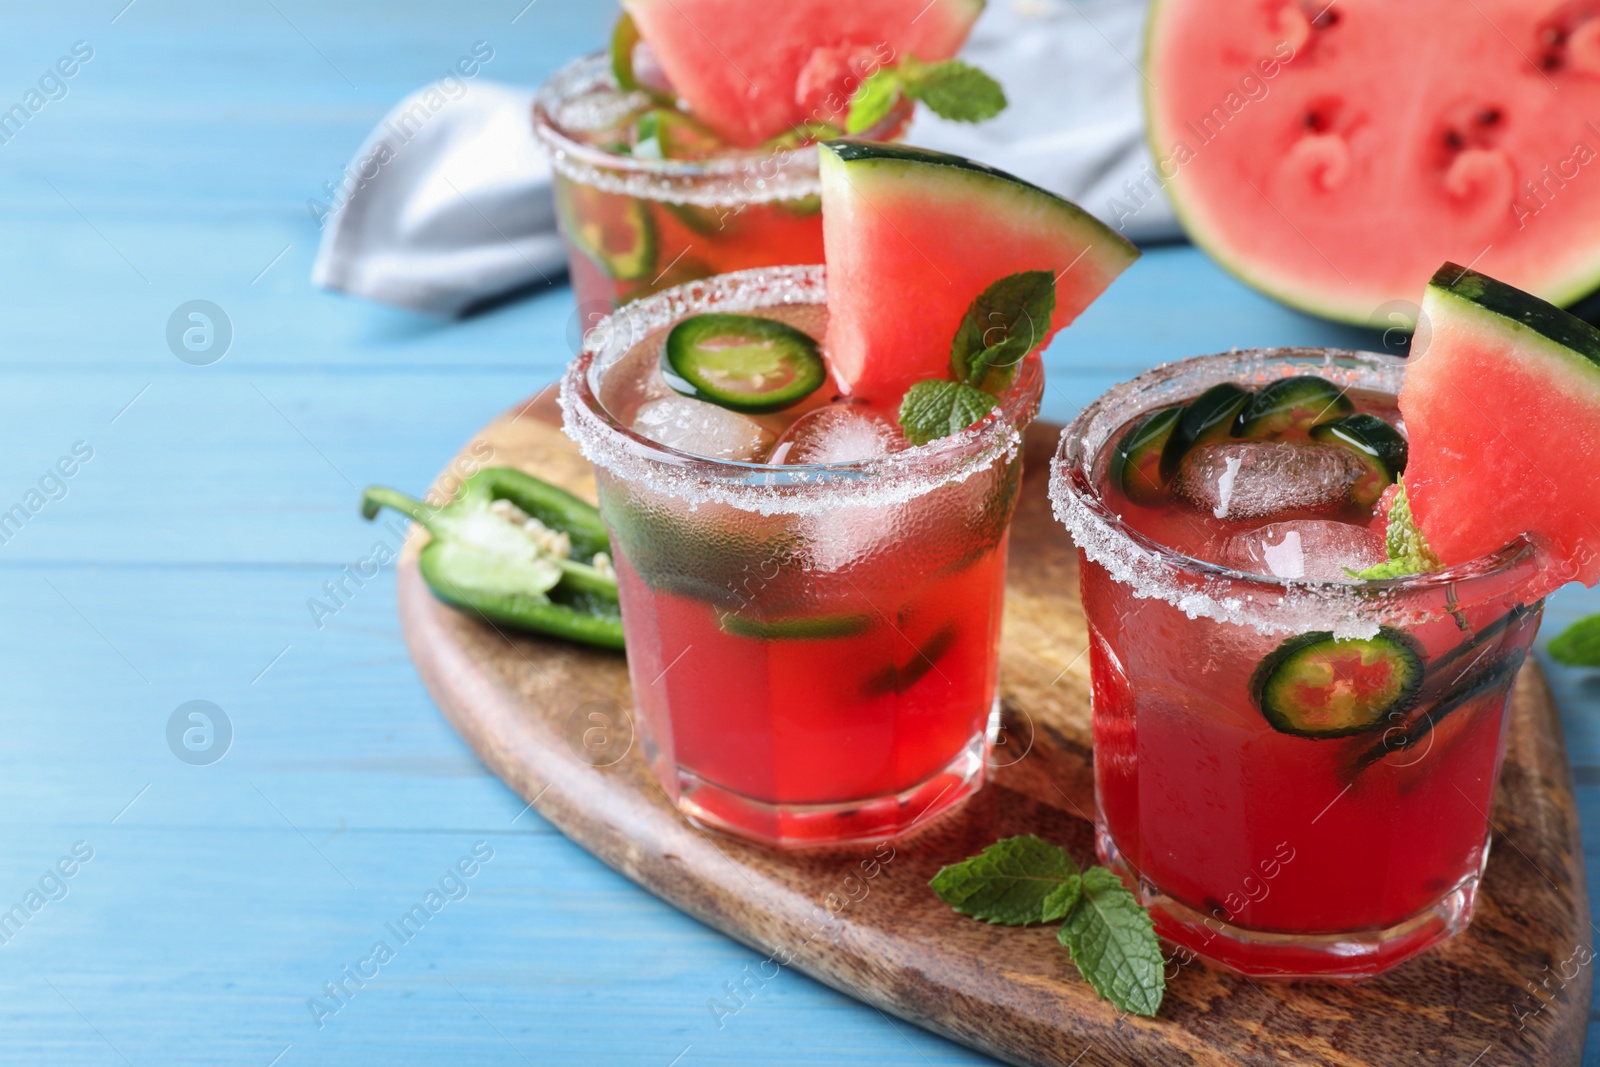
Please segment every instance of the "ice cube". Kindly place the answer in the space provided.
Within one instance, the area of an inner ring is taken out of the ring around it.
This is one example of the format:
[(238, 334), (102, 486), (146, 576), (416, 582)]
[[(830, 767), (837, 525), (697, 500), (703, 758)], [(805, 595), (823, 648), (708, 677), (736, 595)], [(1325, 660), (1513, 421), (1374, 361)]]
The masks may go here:
[(1250, 573), (1300, 580), (1350, 580), (1352, 571), (1357, 572), (1386, 561), (1383, 537), (1369, 527), (1328, 520), (1300, 519), (1274, 523), (1230, 537), (1222, 542), (1215, 561), (1224, 566)]
[(679, 395), (646, 402), (637, 412), (632, 429), (657, 443), (696, 455), (715, 459), (760, 462), (774, 440), (774, 435), (752, 419), (716, 405)]
[(1192, 449), (1183, 459), (1174, 486), (1178, 495), (1217, 518), (1234, 521), (1262, 518), (1285, 512), (1329, 508), (1346, 501), (1351, 487), (1366, 469), (1354, 452), (1339, 446), (1310, 443), (1235, 441)]
[(821, 572), (835, 572), (859, 563), (875, 553), (892, 546), (901, 532), (889, 519), (896, 509), (877, 506), (853, 506), (836, 508), (801, 517), (798, 524), (803, 537), (801, 549), (810, 567)]
[[(897, 427), (884, 416), (850, 403), (836, 403), (808, 412), (788, 428), (773, 449), (768, 462), (783, 465), (855, 462), (874, 459), (908, 447)], [(804, 537), (803, 550), (811, 566), (822, 571), (835, 571), (856, 564), (894, 541), (893, 517), (898, 509), (883, 506), (839, 507), (801, 518), (799, 525)]]
[(852, 404), (836, 403), (808, 412), (788, 428), (771, 451), (768, 463), (789, 465), (802, 464), (844, 463), (874, 459), (906, 446), (896, 426), (883, 416)]

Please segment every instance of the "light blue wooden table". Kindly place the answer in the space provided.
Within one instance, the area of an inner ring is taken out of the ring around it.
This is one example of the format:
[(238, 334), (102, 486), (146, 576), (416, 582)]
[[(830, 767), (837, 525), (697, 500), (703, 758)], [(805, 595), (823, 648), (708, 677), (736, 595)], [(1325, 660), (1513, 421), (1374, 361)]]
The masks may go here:
[[(389, 106), (482, 39), (496, 49), (488, 77), (528, 84), (604, 39), (612, 8), (579, 0), (315, 3), (310, 0), (7, 0), (0, 16), (0, 106), (9, 106), (80, 40), (94, 55), (0, 153), (0, 511), (25, 500), (62, 458), (93, 450), (0, 550), (0, 909), (38, 890), (40, 907), (0, 945), (0, 1062), (23, 1064), (668, 1064), (978, 1063), (979, 1057), (788, 972), (720, 1027), (706, 1004), (756, 956), (640, 891), (557, 834), (481, 765), (438, 714), (409, 664), (395, 618), (393, 573), (371, 580), (319, 630), (306, 604), (382, 535), (356, 517), (358, 488), (372, 481), (420, 490), (476, 427), (553, 377), (568, 357), (569, 290), (557, 287), (466, 322), (441, 322), (313, 290), (307, 279), (318, 233), (307, 207)], [(1191, 248), (1155, 249), (1051, 350), (1047, 416), (1059, 419), (1114, 382), (1162, 359), (1253, 343), (1373, 343), (1375, 339), (1303, 318), (1242, 289)], [(1590, 834), (1600, 820), (1600, 676), (1552, 668)], [(359, 988), (344, 975), (473, 848), (493, 853), (451, 902)], [(163, 339), (172, 309), (193, 298), (220, 304), (237, 332), (226, 359), (205, 368), (179, 362)], [(192, 699), (219, 705), (234, 734), (226, 758), (207, 767), (181, 763), (167, 744), (168, 718)], [(1600, 607), (1600, 596), (1568, 589), (1553, 599), (1546, 631)], [(307, 1002), (342, 980), (348, 995), (319, 1022)]]

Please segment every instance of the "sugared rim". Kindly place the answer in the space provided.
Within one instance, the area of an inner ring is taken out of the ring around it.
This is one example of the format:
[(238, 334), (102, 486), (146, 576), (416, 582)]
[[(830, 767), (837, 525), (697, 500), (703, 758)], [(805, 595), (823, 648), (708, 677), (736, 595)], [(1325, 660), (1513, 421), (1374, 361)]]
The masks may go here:
[(1156, 541), (1130, 526), (1101, 498), (1095, 486), (1094, 464), (1111, 435), (1144, 411), (1181, 401), (1222, 380), (1258, 384), (1298, 374), (1315, 374), (1342, 385), (1398, 394), (1406, 361), (1386, 354), (1322, 348), (1263, 348), (1198, 357), (1162, 365), (1112, 389), (1087, 407), (1064, 432), (1051, 466), (1050, 493), (1054, 511), (1085, 555), (1139, 597), (1164, 599), (1189, 615), (1249, 626), (1264, 634), (1330, 631), (1339, 638), (1371, 637), (1383, 626), (1413, 626), (1500, 596), (1529, 581), (1539, 570), (1534, 546), (1522, 538), (1483, 558), (1435, 572), (1382, 581), (1295, 580), (1253, 574), (1190, 557)]
[[(611, 152), (570, 138), (556, 117), (567, 100), (600, 87), (616, 90), (608, 55), (600, 53), (575, 60), (555, 73), (534, 96), (533, 126), (549, 153), (554, 168), (569, 179), (615, 194), (708, 207), (735, 207), (743, 204), (802, 199), (820, 194), (819, 162), (814, 144), (780, 151), (757, 149), (701, 161), (643, 159)], [(904, 127), (915, 104), (904, 99), (880, 125), (862, 136), (888, 140)], [(635, 93), (637, 106), (647, 106), (648, 97)]]
[(783, 466), (709, 459), (660, 445), (622, 425), (605, 410), (597, 396), (598, 376), (645, 338), (688, 316), (709, 311), (744, 312), (779, 306), (826, 303), (825, 268), (817, 265), (751, 269), (693, 282), (627, 305), (602, 321), (588, 334), (583, 351), (568, 367), (559, 390), (565, 430), (589, 460), (626, 482), (642, 485), (692, 504), (717, 503), (760, 514), (814, 514), (846, 507), (886, 507), (904, 503), (946, 484), (960, 482), (1018, 454), (1022, 431), (1037, 413), (1043, 386), (1043, 368), (1037, 353), (1025, 359), (1011, 388), (998, 401), (997, 410), (959, 434), (874, 459), (848, 463)]

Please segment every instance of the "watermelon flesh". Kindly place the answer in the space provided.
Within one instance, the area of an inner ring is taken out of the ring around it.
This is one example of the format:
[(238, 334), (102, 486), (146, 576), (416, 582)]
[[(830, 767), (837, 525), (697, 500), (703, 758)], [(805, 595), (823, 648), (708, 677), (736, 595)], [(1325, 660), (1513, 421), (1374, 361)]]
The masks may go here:
[(984, 5), (984, 0), (795, 0), (756, 4), (748, 0), (624, 0), (624, 5), (671, 83), (695, 116), (735, 145), (751, 148), (807, 121), (839, 121), (850, 95), (865, 76), (909, 53), (928, 63), (951, 58), (960, 49)]
[(1242, 5), (1235, 0), (1156, 0), (1147, 43), (1147, 124), (1157, 170), (1110, 207), (1118, 217), (1137, 210), (1162, 183), (1192, 238), (1243, 280), (1292, 305), (1334, 319), (1391, 326), (1384, 304), (1417, 301), (1440, 261), (1463, 262), (1554, 303), (1569, 304), (1600, 285), (1600, 4), (1520, 0), (1280, 0)]
[(1043, 349), (1056, 332), (1073, 321), (1140, 254), (1131, 244), (1071, 202), (1000, 171), (960, 158), (924, 149), (834, 140), (821, 146), (823, 222), (829, 298), (828, 358), (840, 387), (848, 395), (880, 404), (898, 404), (906, 389), (925, 378), (950, 378), (951, 346), (970, 304), (995, 281), (1018, 272), (1044, 270), (1056, 276), (1056, 307), (1037, 347)]
[(1492, 554), (1525, 533), (1539, 547), (1548, 575), (1538, 596), (1574, 578), (1592, 587), (1600, 578), (1600, 331), (1555, 307), (1476, 272), (1446, 264), (1428, 286), (1422, 305), (1424, 323), (1407, 368), (1399, 403), (1411, 445), (1405, 482), (1413, 516), (1434, 551), (1449, 566)]

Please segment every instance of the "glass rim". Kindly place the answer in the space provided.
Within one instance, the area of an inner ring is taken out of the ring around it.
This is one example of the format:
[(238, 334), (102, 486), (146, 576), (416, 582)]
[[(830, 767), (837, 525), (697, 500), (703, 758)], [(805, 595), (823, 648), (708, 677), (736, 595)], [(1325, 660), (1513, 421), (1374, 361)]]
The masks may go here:
[(776, 306), (826, 303), (826, 277), (823, 265), (755, 268), (694, 281), (623, 306), (595, 326), (562, 378), (559, 397), (566, 432), (590, 461), (625, 481), (641, 483), (692, 504), (717, 503), (760, 514), (815, 514), (844, 507), (891, 506), (907, 502), (946, 484), (960, 482), (1020, 453), (1023, 430), (1038, 413), (1045, 376), (1040, 355), (1032, 352), (1020, 365), (1018, 375), (988, 415), (960, 433), (872, 459), (826, 464), (777, 465), (702, 457), (655, 442), (613, 418), (597, 397), (598, 375), (650, 335), (686, 317), (708, 311), (755, 312)]
[(1234, 569), (1187, 555), (1133, 528), (1098, 494), (1094, 468), (1111, 435), (1141, 413), (1193, 395), (1208, 383), (1204, 371), (1220, 372), (1208, 382), (1243, 380), (1240, 370), (1254, 367), (1262, 381), (1343, 366), (1349, 385), (1396, 393), (1407, 361), (1389, 354), (1323, 347), (1264, 347), (1194, 357), (1162, 364), (1112, 388), (1091, 403), (1064, 430), (1051, 464), (1050, 489), (1053, 510), (1086, 556), (1139, 596), (1163, 598), (1190, 615), (1250, 626), (1263, 633), (1330, 631), (1337, 637), (1371, 637), (1386, 625), (1414, 625), (1493, 598), (1531, 580), (1538, 572), (1536, 547), (1524, 536), (1485, 556), (1437, 571), (1382, 580), (1288, 579)]
[[(704, 160), (653, 160), (615, 153), (571, 137), (555, 118), (565, 99), (605, 83), (615, 89), (608, 53), (600, 52), (576, 59), (555, 72), (535, 94), (532, 111), (534, 131), (546, 148), (554, 169), (574, 181), (635, 198), (719, 207), (800, 199), (821, 194), (819, 163), (814, 143), (787, 149), (751, 148)], [(904, 98), (877, 127), (859, 136), (887, 140), (908, 122), (915, 102)], [(650, 98), (641, 92), (634, 94), (642, 105)]]

